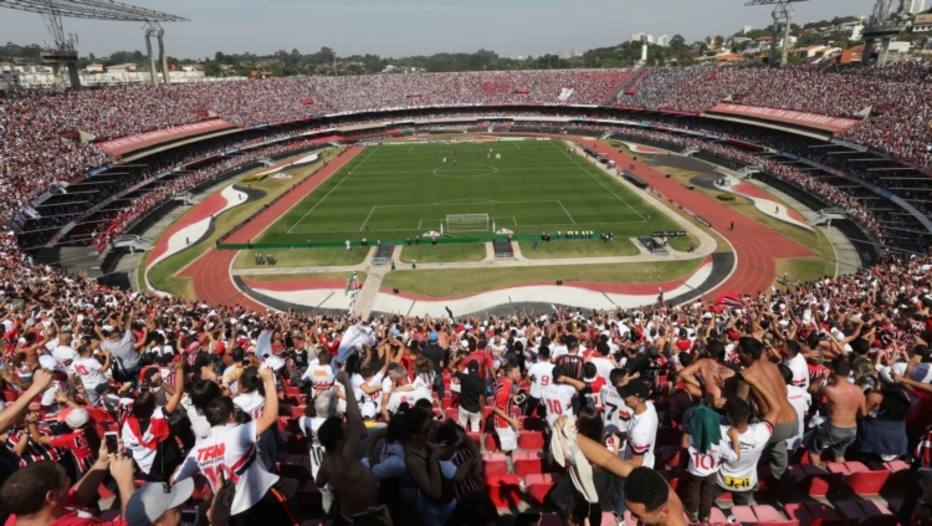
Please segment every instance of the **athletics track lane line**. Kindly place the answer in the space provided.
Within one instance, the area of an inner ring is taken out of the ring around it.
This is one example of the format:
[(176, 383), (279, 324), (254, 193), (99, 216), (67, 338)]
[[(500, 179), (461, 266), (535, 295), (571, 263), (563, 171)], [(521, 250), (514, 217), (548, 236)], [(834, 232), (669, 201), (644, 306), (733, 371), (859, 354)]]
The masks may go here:
[[(241, 305), (258, 312), (266, 311), (267, 307), (256, 302), (238, 290), (230, 274), (230, 268), (239, 251), (210, 248), (199, 258), (182, 271), (179, 275), (191, 278), (196, 298), (202, 301), (230, 306)], [(325, 166), (320, 168), (275, 203), (252, 218), (226, 241), (230, 243), (246, 243), (263, 232), (320, 185), (328, 179), (361, 151), (361, 147), (352, 147), (345, 151)]]
[[(810, 249), (765, 227), (744, 215), (737, 212), (695, 190), (690, 190), (672, 178), (667, 178), (660, 172), (641, 162), (637, 162), (601, 141), (594, 141), (596, 150), (614, 160), (618, 168), (630, 170), (660, 192), (665, 198), (685, 207), (710, 222), (717, 233), (729, 241), (734, 248), (737, 260), (735, 269), (726, 281), (704, 295), (706, 300), (723, 291), (733, 290), (739, 293), (755, 294), (765, 290), (774, 282), (776, 269), (775, 258), (803, 257), (814, 255)], [(735, 231), (728, 230), (732, 221), (735, 225)]]

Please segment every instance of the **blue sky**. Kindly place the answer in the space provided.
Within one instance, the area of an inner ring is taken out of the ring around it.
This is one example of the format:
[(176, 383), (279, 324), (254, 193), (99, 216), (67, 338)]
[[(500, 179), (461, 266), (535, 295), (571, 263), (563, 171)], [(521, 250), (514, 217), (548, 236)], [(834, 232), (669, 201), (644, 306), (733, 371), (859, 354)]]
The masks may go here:
[[(374, 0), (136, 0), (136, 4), (188, 17), (191, 23), (166, 25), (167, 51), (172, 56), (202, 58), (216, 51), (268, 53), (278, 49), (312, 51), (330, 45), (341, 55), (370, 52), (390, 56), (490, 49), (507, 56), (562, 52), (615, 44), (628, 39), (633, 32), (683, 34), (689, 42), (710, 35), (732, 33), (744, 25), (762, 26), (770, 22), (769, 7), (744, 7), (745, 0), (404, 0), (396, 1)], [(65, 19), (66, 31), (79, 34), (79, 52), (105, 55), (114, 50), (144, 49), (140, 24)], [(0, 40), (21, 43), (42, 43), (49, 38), (40, 16), (0, 8)], [(796, 21), (806, 21), (851, 14), (868, 14), (875, 0), (813, 0), (794, 4)]]

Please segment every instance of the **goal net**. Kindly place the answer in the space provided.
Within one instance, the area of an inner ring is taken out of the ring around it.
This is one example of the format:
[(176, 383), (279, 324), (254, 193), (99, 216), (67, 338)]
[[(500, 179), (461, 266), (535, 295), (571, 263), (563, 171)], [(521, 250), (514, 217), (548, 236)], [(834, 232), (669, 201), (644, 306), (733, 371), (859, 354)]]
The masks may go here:
[(488, 213), (475, 213), (473, 214), (448, 214), (445, 218), (445, 225), (448, 233), (477, 232), (488, 231), (490, 227), (490, 218)]

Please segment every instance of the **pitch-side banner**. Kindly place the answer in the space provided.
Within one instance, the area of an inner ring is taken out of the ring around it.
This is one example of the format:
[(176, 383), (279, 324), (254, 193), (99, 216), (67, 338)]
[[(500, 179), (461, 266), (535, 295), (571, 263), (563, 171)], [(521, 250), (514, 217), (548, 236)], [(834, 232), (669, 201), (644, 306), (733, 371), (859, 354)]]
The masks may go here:
[(223, 119), (211, 119), (181, 126), (147, 132), (142, 134), (134, 135), (97, 143), (96, 146), (112, 157), (117, 158), (127, 153), (155, 145), (197, 135), (208, 133), (225, 129), (232, 128), (234, 125)]
[(750, 106), (727, 103), (720, 103), (708, 111), (712, 112), (759, 119), (822, 130), (837, 134), (860, 122), (856, 119), (835, 117), (789, 110)]

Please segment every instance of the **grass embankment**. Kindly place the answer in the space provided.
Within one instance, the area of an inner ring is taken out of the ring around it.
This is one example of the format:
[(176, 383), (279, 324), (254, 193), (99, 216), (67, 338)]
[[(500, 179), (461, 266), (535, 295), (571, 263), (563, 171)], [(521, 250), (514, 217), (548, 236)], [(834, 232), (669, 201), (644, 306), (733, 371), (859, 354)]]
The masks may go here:
[(414, 261), (418, 263), (435, 263), (481, 261), (486, 257), (486, 249), (485, 244), (465, 243), (439, 244), (435, 246), (429, 243), (424, 244), (405, 246), (401, 248), (400, 261), (407, 263)]

